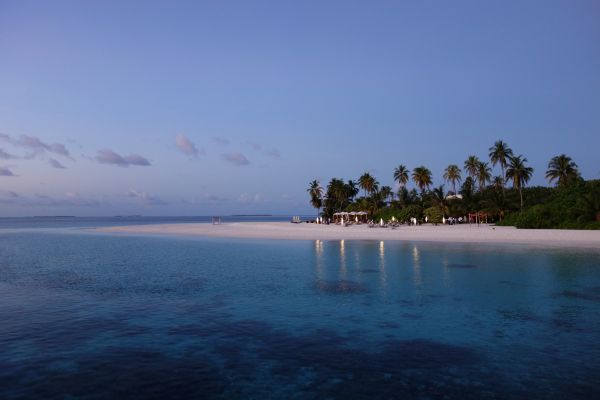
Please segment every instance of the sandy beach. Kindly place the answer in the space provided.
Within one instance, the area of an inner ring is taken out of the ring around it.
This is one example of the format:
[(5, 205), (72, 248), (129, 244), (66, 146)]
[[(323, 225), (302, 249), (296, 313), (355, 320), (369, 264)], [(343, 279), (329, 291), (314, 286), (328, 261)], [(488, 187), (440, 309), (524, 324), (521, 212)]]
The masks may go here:
[(468, 225), (440, 226), (426, 225), (413, 227), (401, 226), (395, 229), (374, 227), (370, 228), (365, 225), (348, 226), (307, 224), (294, 224), (287, 222), (241, 222), (216, 225), (206, 223), (190, 223), (128, 226), (98, 228), (97, 231), (105, 232), (137, 234), (198, 236), (244, 238), (303, 240), (397, 240), (441, 242), (507, 244), (520, 244), (555, 247), (600, 248), (600, 231), (564, 230), (521, 230), (511, 227), (498, 227), (490, 225)]

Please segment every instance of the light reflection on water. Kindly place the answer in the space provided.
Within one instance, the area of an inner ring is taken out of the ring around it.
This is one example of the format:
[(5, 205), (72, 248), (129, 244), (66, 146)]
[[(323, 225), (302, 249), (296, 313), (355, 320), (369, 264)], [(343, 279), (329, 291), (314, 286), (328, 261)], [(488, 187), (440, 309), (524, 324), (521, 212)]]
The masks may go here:
[(259, 241), (95, 236), (22, 233), (1, 235), (0, 253), (0, 398), (126, 397), (131, 398), (298, 398), (437, 398), (505, 398), (524, 396), (531, 398), (595, 398), (599, 394), (600, 344), (600, 253), (502, 247), (372, 241)]

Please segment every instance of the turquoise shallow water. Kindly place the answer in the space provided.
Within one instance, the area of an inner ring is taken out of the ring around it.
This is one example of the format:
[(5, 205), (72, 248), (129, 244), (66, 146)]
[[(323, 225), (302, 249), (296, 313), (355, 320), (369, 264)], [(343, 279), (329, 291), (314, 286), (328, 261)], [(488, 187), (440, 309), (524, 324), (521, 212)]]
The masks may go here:
[(600, 398), (600, 251), (531, 249), (523, 247), (364, 241), (265, 241), (94, 235), (74, 229), (49, 229), (41, 231), (10, 229), (0, 235), (0, 399), (35, 398), (54, 399), (171, 398), (440, 398), (457, 399), (480, 398)]

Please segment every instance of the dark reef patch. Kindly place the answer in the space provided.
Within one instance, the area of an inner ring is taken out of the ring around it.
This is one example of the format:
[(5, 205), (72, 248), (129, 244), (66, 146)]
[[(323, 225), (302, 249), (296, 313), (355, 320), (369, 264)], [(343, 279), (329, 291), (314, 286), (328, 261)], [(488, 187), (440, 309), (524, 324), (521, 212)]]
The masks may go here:
[(334, 281), (326, 281), (320, 280), (315, 283), (315, 288), (318, 292), (335, 295), (344, 294), (359, 294), (368, 292), (366, 286), (360, 283), (346, 280)]
[(596, 294), (591, 290), (589, 290), (590, 293), (578, 291), (574, 291), (568, 290), (567, 291), (563, 291), (560, 295), (564, 297), (576, 299), (588, 300), (591, 301), (600, 302), (600, 294)]
[(197, 358), (182, 358), (168, 357), (164, 353), (152, 350), (120, 348), (106, 348), (97, 354), (90, 354), (75, 361), (75, 368), (67, 370), (54, 368), (45, 363), (30, 363), (19, 366), (11, 366), (0, 372), (1, 393), (3, 398), (40, 398), (49, 399), (74, 398), (106, 399), (117, 398), (156, 399), (223, 398), (229, 383), (212, 362)]
[(540, 318), (526, 311), (518, 310), (511, 310), (501, 309), (497, 311), (504, 319), (524, 322), (535, 321), (540, 322), (541, 320)]
[(450, 264), (446, 265), (447, 268), (460, 269), (474, 269), (478, 268), (478, 266), (473, 264), (464, 264), (459, 263), (455, 264)]

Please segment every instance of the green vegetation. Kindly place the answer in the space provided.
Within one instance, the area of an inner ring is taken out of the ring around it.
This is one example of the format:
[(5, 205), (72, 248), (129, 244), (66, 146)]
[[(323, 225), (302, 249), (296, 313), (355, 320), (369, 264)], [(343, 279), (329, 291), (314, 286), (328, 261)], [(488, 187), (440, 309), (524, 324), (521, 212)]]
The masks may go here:
[[(519, 228), (537, 228), (580, 229), (600, 229), (600, 180), (586, 181), (580, 180), (567, 186), (549, 189), (548, 193), (537, 193), (538, 201), (519, 213), (511, 213), (500, 225), (513, 225)], [(524, 196), (528, 195), (528, 190), (524, 190)]]
[[(332, 218), (334, 212), (368, 211), (370, 219), (377, 221), (381, 218), (387, 221), (393, 217), (404, 223), (414, 217), (421, 222), (426, 216), (428, 221), (436, 224), (449, 217), (465, 217), (473, 213), (485, 214), (489, 222), (522, 228), (595, 229), (600, 229), (600, 180), (584, 181), (581, 177), (576, 163), (564, 153), (550, 159), (545, 176), (556, 187), (526, 187), (534, 172), (523, 155), (515, 155), (505, 142), (499, 140), (489, 150), (489, 163), (471, 154), (464, 163), (462, 172), (458, 164), (450, 164), (442, 173), (444, 180), (451, 185), (452, 190), (446, 193), (443, 185), (431, 189), (433, 182), (433, 173), (425, 166), (419, 166), (411, 170), (401, 163), (394, 169), (392, 177), (398, 188), (396, 192), (389, 186), (381, 186), (374, 176), (367, 172), (360, 176), (357, 181), (332, 178), (324, 190), (316, 179), (311, 182), (308, 189), (311, 204), (324, 218)], [(412, 180), (418, 190), (408, 189), (407, 184)], [(499, 175), (493, 176), (493, 168), (500, 168)], [(467, 176), (463, 179), (463, 171)]]

